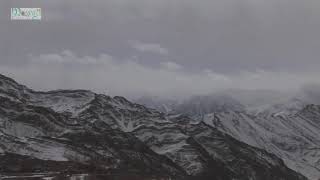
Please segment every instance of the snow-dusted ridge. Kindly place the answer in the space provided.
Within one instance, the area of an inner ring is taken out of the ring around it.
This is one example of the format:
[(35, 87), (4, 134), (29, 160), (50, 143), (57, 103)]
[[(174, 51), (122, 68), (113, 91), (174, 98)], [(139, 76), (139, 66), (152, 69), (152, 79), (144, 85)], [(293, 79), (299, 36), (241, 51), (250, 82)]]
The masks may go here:
[[(108, 173), (119, 172), (123, 174), (142, 174), (149, 179), (204, 179), (245, 180), (249, 179), (260, 180), (280, 180), (284, 179), (297, 180), (306, 180), (303, 176), (286, 167), (281, 159), (261, 149), (250, 146), (237, 140), (223, 131), (202, 122), (196, 122), (186, 116), (168, 116), (164, 113), (159, 112), (131, 102), (122, 97), (112, 97), (87, 91), (61, 91), (39, 92), (33, 91), (8, 78), (0, 76), (0, 170), (20, 172), (25, 171), (31, 172), (44, 170), (76, 172), (78, 174), (96, 171)], [(41, 169), (41, 165), (46, 164), (45, 169)]]
[[(303, 174), (313, 180), (317, 180), (320, 176), (320, 125), (320, 105), (309, 104), (313, 101), (299, 97), (297, 97), (273, 104), (271, 104), (249, 107), (240, 110), (231, 107), (241, 107), (237, 101), (232, 101), (214, 97), (210, 99), (205, 97), (187, 101), (187, 103), (177, 107), (176, 113), (171, 114), (172, 118), (180, 114), (185, 114), (192, 117), (194, 122), (203, 122), (212, 127), (233, 137), (238, 140), (259, 148), (264, 149), (282, 158), (287, 166)], [(206, 98), (205, 102), (200, 100)], [(230, 107), (228, 108), (220, 108), (222, 107)]]

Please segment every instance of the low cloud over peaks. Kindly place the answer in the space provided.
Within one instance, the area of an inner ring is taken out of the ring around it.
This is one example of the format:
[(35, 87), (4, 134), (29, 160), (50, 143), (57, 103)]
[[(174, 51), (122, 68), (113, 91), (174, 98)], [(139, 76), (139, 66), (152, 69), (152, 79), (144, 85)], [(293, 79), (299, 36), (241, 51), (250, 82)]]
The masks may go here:
[[(316, 0), (305, 1), (301, 0), (189, 0), (91, 0), (89, 4), (87, 0), (57, 0), (51, 1), (33, 0), (23, 1), (11, 0), (0, 2), (0, 73), (5, 73), (36, 89), (91, 89), (98, 92), (106, 92), (119, 95), (136, 96), (145, 93), (161, 96), (185, 96), (193, 94), (204, 94), (226, 89), (250, 89), (295, 90), (306, 84), (319, 84), (320, 54), (320, 3)], [(43, 19), (37, 23), (10, 21), (8, 11), (11, 7), (41, 7), (43, 14)]]
[(140, 96), (144, 94), (148, 94), (157, 96), (180, 97), (188, 96), (198, 94), (206, 94), (225, 89), (246, 89), (253, 90), (258, 89), (287, 90), (298, 89), (308, 82), (313, 83), (320, 83), (318, 77), (320, 77), (320, 73), (295, 73), (258, 70), (251, 72), (246, 71), (236, 74), (227, 74), (217, 73), (210, 69), (206, 69), (196, 72), (190, 72), (180, 65), (173, 62), (159, 62), (159, 65), (155, 67), (142, 64), (133, 59), (119, 60), (119, 58), (106, 54), (102, 54), (96, 57), (90, 56), (80, 56), (70, 51), (64, 51), (58, 54), (52, 54), (30, 55), (26, 66), (21, 67), (15, 66), (1, 66), (0, 71), (15, 78), (20, 81), (36, 89), (50, 90), (55, 89), (89, 89), (101, 93), (108, 93), (114, 95), (122, 95), (130, 97)]

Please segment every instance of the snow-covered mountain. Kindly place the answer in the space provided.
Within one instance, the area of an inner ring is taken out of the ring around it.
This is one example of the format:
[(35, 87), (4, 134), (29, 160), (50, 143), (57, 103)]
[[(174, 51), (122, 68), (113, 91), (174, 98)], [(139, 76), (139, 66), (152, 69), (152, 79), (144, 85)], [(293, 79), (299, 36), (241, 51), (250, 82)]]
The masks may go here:
[(107, 177), (122, 179), (196, 179), (245, 180), (249, 179), (258, 180), (280, 180), (284, 179), (297, 180), (305, 180), (303, 176), (286, 167), (282, 160), (264, 150), (246, 144), (237, 140), (231, 136), (203, 122), (194, 122), (189, 117), (181, 115), (172, 115), (168, 116), (162, 113), (131, 102), (122, 97), (112, 97), (82, 90), (64, 90), (45, 92), (37, 92), (17, 83), (13, 80), (4, 76), (0, 75), (0, 173), (5, 180), (12, 173), (39, 173), (53, 173), (55, 177), (70, 174), (103, 174)]
[[(204, 122), (208, 125), (217, 129), (241, 141), (258, 148), (264, 149), (269, 152), (274, 154), (283, 159), (287, 166), (303, 174), (313, 180), (318, 180), (320, 176), (320, 106), (310, 104), (311, 101), (303, 97), (289, 99), (281, 103), (261, 105), (257, 106), (241, 106), (239, 101), (223, 96), (225, 98), (210, 98), (205, 96), (195, 100), (191, 98), (188, 103), (178, 107), (178, 114), (186, 114), (193, 117), (198, 122)], [(205, 99), (200, 102), (198, 99)]]

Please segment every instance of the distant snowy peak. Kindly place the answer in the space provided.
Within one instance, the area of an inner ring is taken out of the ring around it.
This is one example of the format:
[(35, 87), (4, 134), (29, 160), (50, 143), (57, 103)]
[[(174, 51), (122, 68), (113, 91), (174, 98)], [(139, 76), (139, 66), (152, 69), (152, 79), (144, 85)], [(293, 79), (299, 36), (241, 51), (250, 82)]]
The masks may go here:
[(167, 114), (171, 113), (174, 109), (179, 103), (177, 100), (172, 100), (159, 97), (153, 96), (144, 96), (139, 98), (133, 101), (137, 102), (135, 103), (141, 104), (149, 108), (151, 108)]
[(207, 96), (195, 96), (185, 101), (181, 104), (176, 107), (174, 111), (176, 113), (180, 113), (185, 114), (191, 116), (191, 117), (199, 120), (203, 120), (204, 116), (207, 114), (219, 112), (225, 112), (232, 111), (241, 112), (245, 111), (245, 106), (241, 104), (241, 103), (229, 96), (225, 95), (209, 95)]
[[(277, 100), (273, 100), (268, 103), (263, 103), (255, 105), (247, 105), (247, 112), (254, 115), (263, 116), (267, 117), (270, 116), (277, 116), (282, 117), (293, 116), (308, 105), (313, 104), (320, 104), (320, 93), (317, 88), (314, 89), (308, 89), (308, 91), (301, 89), (303, 90), (293, 93), (288, 93), (288, 95), (283, 94), (282, 93), (283, 98), (279, 97), (275, 99), (279, 99)], [(282, 94), (276, 95), (278, 96)]]
[(310, 103), (306, 101), (296, 98), (292, 98), (291, 100), (285, 101), (281, 103), (266, 105), (254, 107), (249, 107), (248, 110), (249, 113), (260, 116), (266, 116), (264, 117), (271, 116), (292, 116), (294, 115), (301, 110)]

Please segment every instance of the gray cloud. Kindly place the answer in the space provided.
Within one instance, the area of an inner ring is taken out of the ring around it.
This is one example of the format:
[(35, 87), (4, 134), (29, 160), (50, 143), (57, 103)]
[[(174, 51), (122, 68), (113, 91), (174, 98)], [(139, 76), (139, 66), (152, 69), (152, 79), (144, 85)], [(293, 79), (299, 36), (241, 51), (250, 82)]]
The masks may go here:
[(174, 62), (169, 61), (167, 62), (161, 62), (160, 65), (169, 70), (179, 70), (184, 68), (180, 65)]
[(165, 63), (166, 65), (161, 64), (156, 68), (147, 66), (132, 59), (120, 60), (107, 54), (102, 54), (96, 57), (90, 56), (80, 56), (70, 51), (64, 51), (58, 54), (52, 54), (30, 55), (27, 60), (27, 65), (21, 67), (13, 66), (1, 66), (0, 71), (36, 89), (48, 90), (53, 89), (62, 89), (66, 88), (77, 89), (87, 88), (100, 93), (107, 93), (113, 95), (124, 95), (130, 97), (136, 97), (145, 94), (149, 94), (158, 96), (177, 97), (183, 97), (191, 95), (204, 94), (220, 91), (226, 89), (241, 89), (254, 90), (258, 89), (289, 90), (298, 90), (300, 86), (306, 83), (320, 82), (319, 77), (320, 73), (291, 73), (259, 70), (251, 72), (244, 71), (235, 75), (218, 73), (211, 70), (205, 69), (196, 73), (192, 73), (188, 72), (177, 64), (170, 62)]
[[(125, 93), (124, 89), (135, 94), (142, 91), (153, 91), (158, 94), (175, 93), (181, 90), (185, 93), (204, 93), (211, 90), (225, 88), (230, 86), (234, 87), (254, 89), (284, 89), (297, 88), (307, 83), (318, 83), (320, 63), (319, 59), (320, 55), (320, 3), (316, 0), (213, 0), (203, 0), (199, 1), (189, 0), (91, 0), (72, 0), (68, 1), (58, 0), (53, 1), (31, 0), (23, 1), (14, 0), (0, 2), (0, 68), (2, 73), (9, 73), (28, 84), (38, 88), (88, 88)], [(39, 22), (9, 21), (10, 7), (42, 7), (43, 20)], [(117, 73), (105, 69), (107, 64), (117, 69)], [(100, 85), (93, 79), (104, 80), (107, 76), (105, 83)], [(125, 72), (122, 76), (120, 71)], [(43, 77), (38, 75), (44, 73)]]
[(320, 104), (320, 84), (306, 84), (306, 85), (302, 87), (301, 96), (302, 96), (310, 102), (316, 104)]
[(137, 41), (129, 41), (133, 48), (140, 52), (145, 53), (153, 53), (161, 55), (168, 55), (169, 53), (168, 49), (167, 49), (163, 47), (159, 44), (153, 43), (145, 43)]

